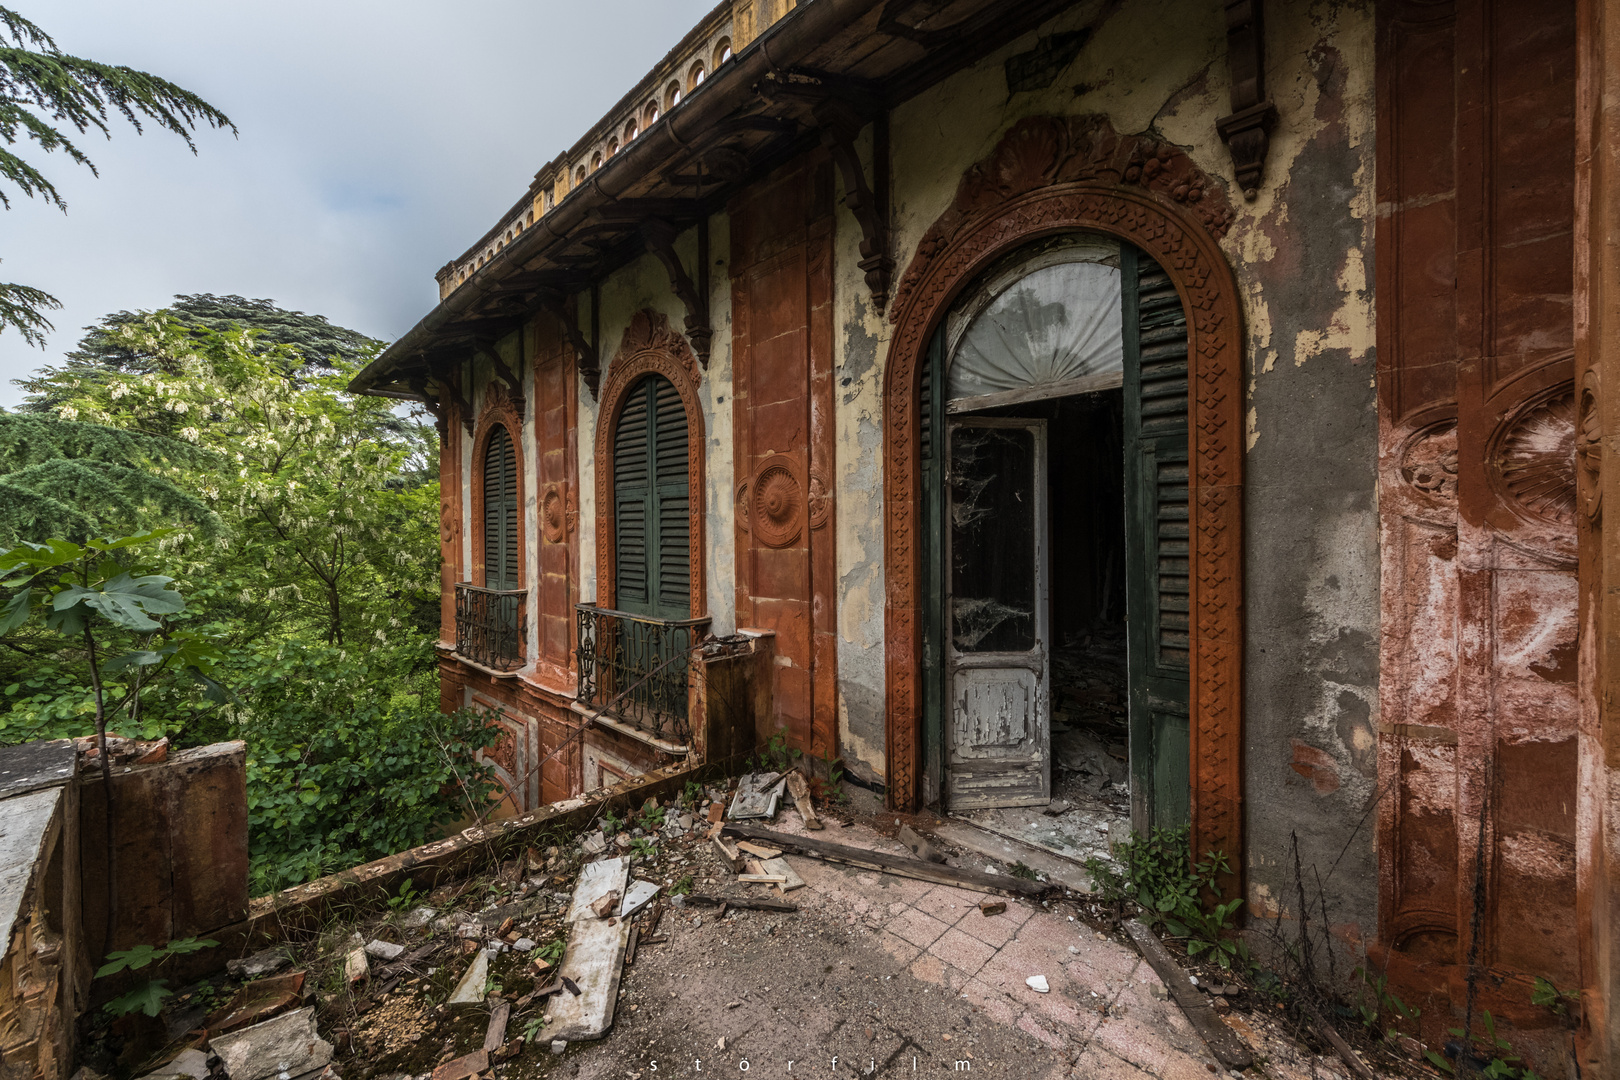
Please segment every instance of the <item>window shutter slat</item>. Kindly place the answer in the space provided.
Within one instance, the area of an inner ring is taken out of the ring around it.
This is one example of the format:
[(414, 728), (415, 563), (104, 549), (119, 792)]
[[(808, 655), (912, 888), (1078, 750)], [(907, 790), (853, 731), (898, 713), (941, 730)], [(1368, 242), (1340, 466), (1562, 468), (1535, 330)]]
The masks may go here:
[(517, 541), (518, 507), (517, 472), (514, 445), (505, 427), (497, 426), (489, 439), (483, 465), (485, 583), (488, 588), (509, 590), (519, 588), (520, 554)]
[(674, 385), (659, 375), (648, 375), (630, 391), (614, 432), (615, 527), (617, 606), (626, 610), (672, 618), (686, 618), (690, 612), (690, 540), (688, 459), (689, 447), (685, 408)]

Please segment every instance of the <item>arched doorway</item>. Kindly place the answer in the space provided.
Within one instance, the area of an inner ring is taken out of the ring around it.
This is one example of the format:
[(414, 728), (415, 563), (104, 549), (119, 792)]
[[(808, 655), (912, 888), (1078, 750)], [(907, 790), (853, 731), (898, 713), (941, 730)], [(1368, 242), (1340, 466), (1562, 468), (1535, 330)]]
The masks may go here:
[(884, 415), (885, 465), (887, 773), (890, 802), (903, 808), (917, 805), (924, 793), (923, 719), (926, 522), (923, 496), (921, 388), (932, 340), (951, 306), (975, 280), (1009, 252), (1047, 237), (1084, 232), (1115, 238), (1144, 252), (1163, 268), (1187, 315), (1188, 701), (1189, 810), (1196, 849), (1221, 848), (1236, 868), (1242, 866), (1242, 318), (1237, 289), (1217, 240), (1232, 217), (1219, 190), (1179, 151), (1150, 137), (1119, 136), (1100, 118), (1033, 118), (1014, 125), (991, 155), (965, 175), (954, 203), (927, 233), (899, 286), (891, 316), (897, 327), (886, 362)]
[(955, 810), (1044, 805), (1055, 795), (1122, 827), (1127, 811), (1137, 829), (1184, 826), (1190, 817), (1186, 314), (1167, 274), (1149, 255), (1105, 235), (1067, 232), (1004, 255), (962, 292), (935, 331), (920, 394), (924, 518), (922, 742), (925, 798)]

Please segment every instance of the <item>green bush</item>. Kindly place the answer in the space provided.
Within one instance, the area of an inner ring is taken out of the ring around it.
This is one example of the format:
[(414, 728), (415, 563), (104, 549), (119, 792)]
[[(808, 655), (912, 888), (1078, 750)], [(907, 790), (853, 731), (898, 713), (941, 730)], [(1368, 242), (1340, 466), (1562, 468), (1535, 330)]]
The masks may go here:
[(247, 784), (252, 888), (260, 895), (436, 839), (445, 824), (484, 812), (496, 787), (489, 768), (473, 762), (475, 752), (490, 747), (500, 732), (489, 714), (471, 709), (443, 715), (425, 691), (432, 688), (432, 668), (411, 687), (401, 675), (400, 650), (353, 654), (335, 647), (289, 643), (263, 659), (242, 689), (235, 723), (249, 747)]

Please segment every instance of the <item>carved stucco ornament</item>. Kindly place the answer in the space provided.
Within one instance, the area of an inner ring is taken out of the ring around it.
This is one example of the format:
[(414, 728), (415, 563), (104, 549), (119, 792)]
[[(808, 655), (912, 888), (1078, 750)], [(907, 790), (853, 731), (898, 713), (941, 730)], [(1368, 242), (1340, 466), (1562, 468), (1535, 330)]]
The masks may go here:
[(819, 529), (826, 525), (830, 512), (832, 497), (832, 487), (821, 469), (813, 467), (810, 472), (808, 504), (810, 528)]
[(562, 543), (568, 532), (572, 530), (570, 519), (568, 492), (566, 483), (554, 482), (547, 486), (542, 496), (540, 516), (543, 536), (548, 543)]
[(1453, 418), (1423, 427), (1409, 437), (1401, 456), (1400, 476), (1407, 485), (1429, 499), (1449, 505), (1456, 503), (1458, 466), (1457, 423)]
[(772, 547), (785, 547), (797, 540), (802, 533), (807, 507), (806, 488), (785, 456), (773, 455), (762, 462), (749, 486), (751, 494), (747, 500), (749, 518), (753, 534), (760, 542)]
[(1574, 525), (1576, 508), (1576, 412), (1574, 387), (1566, 384), (1542, 395), (1507, 416), (1492, 437), (1488, 461), (1492, 483), (1506, 503), (1521, 516), (1566, 528)]

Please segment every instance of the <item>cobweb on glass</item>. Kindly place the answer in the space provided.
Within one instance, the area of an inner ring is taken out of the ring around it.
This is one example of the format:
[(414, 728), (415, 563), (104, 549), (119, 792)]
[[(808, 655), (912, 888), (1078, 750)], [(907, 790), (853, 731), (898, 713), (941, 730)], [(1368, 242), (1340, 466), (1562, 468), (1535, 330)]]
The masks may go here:
[(1045, 267), (1023, 277), (995, 298), (975, 319), (963, 335), (952, 358), (948, 380), (948, 397), (956, 399), (1064, 382), (1082, 377), (1124, 370), (1120, 269), (1101, 263), (1076, 261)]

